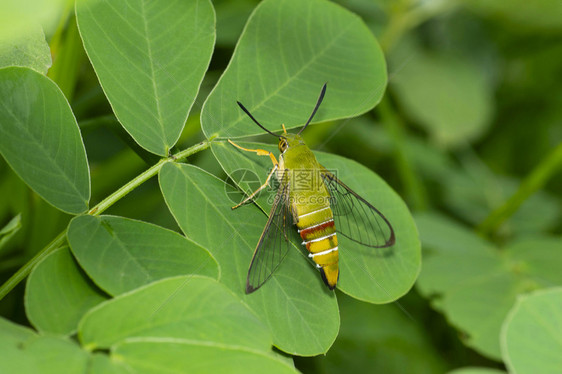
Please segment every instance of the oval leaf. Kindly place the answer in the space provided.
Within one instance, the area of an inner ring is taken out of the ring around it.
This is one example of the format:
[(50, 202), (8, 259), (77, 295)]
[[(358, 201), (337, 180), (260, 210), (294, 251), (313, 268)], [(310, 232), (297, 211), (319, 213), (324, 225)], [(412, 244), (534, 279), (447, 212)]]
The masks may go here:
[(161, 156), (167, 156), (171, 147), (176, 143), (183, 128), (190, 109), (196, 97), (211, 56), (215, 38), (215, 15), (209, 0), (132, 1), (122, 0), (78, 1), (76, 12), (78, 24), (85, 48), (103, 88), (120, 123), (142, 147)]
[(489, 357), (500, 360), (501, 356), (499, 340), (501, 326), (508, 312), (515, 301), (518, 294), (542, 287), (554, 285), (562, 285), (562, 275), (558, 269), (562, 268), (562, 241), (558, 238), (538, 238), (521, 240), (499, 250), (467, 229), (442, 216), (432, 213), (416, 214), (416, 221), (420, 230), (423, 246), (429, 250), (424, 259), (424, 265), (417, 284), (421, 294), (432, 299), (432, 305), (446, 314), (448, 321), (462, 331), (464, 343)]
[(77, 265), (70, 253), (68, 248), (64, 247), (50, 254), (34, 267), (27, 281), (25, 297), (26, 314), (32, 325), (42, 332), (47, 332), (64, 335), (68, 335), (76, 331), (80, 319), (90, 308), (100, 303), (106, 299), (89, 281)]
[(364, 372), (393, 374), (406, 373), (445, 373), (446, 362), (442, 354), (431, 344), (430, 333), (422, 329), (421, 321), (411, 318), (409, 314), (391, 304), (383, 305), (374, 305), (358, 301), (346, 296), (338, 298), (342, 320), (341, 329), (335, 344), (326, 355), (315, 358), (318, 373), (332, 374), (353, 373), (360, 373)]
[(489, 368), (481, 367), (463, 367), (465, 368), (461, 368), (450, 371), (446, 374), (507, 374), (507, 372), (501, 370)]
[(9, 221), (5, 226), (0, 229), (0, 252), (3, 248), (9, 241), (20, 229), (22, 225), (21, 220), (21, 213), (20, 213)]
[(130, 340), (117, 346), (112, 352), (137, 372), (158, 374), (164, 372), (199, 374), (216, 373), (240, 374), (255, 373), (281, 374), (286, 373), (299, 373), (292, 366), (266, 353), (241, 347), (193, 342), (187, 339), (177, 339), (173, 341), (146, 339), (140, 341)]
[(373, 108), (380, 100), (385, 89), (387, 80), (385, 60), (377, 41), (359, 17), (333, 3), (322, 0), (264, 0), (255, 10), (248, 21), (229, 65), (204, 105), (202, 113), (202, 127), (207, 137), (218, 135), (223, 138), (259, 134), (263, 133), (236, 105), (237, 100), (242, 102), (258, 120), (272, 131), (280, 130), (279, 113), (284, 113), (283, 121), (290, 128), (304, 124), (311, 114), (323, 84), (328, 81), (328, 88), (324, 103), (315, 117), (316, 122), (356, 116)]
[(221, 266), (221, 282), (227, 286), (255, 311), (266, 324), (272, 332), (275, 346), (286, 352), (301, 355), (314, 355), (326, 352), (336, 338), (339, 325), (339, 318), (336, 300), (323, 284), (318, 274), (297, 249), (289, 251), (284, 261), (271, 278), (257, 291), (249, 295), (244, 293), (248, 269), (254, 249), (267, 220), (266, 216), (256, 208), (248, 207), (230, 210), (234, 204), (227, 193), (234, 190), (217, 178), (198, 168), (186, 165), (166, 164), (160, 171), (160, 183), (166, 202), (181, 228), (187, 236), (210, 250)]
[(13, 344), (15, 346), (19, 343), (28, 339), (33, 339), (38, 335), (31, 328), (16, 324), (0, 316), (0, 331), (2, 338), (0, 342), (2, 345), (0, 352), (4, 352), (6, 347)]
[(42, 74), (46, 74), (52, 63), (51, 58), (51, 53), (42, 28), (39, 24), (16, 21), (9, 19), (11, 15), (1, 21), (0, 32), (0, 68), (4, 67), (13, 66), (28, 67)]
[(244, 305), (224, 286), (212, 279), (198, 276), (181, 276), (158, 281), (104, 303), (89, 312), (82, 321), (79, 327), (79, 339), (88, 348), (106, 348), (130, 338), (139, 338), (186, 339), (195, 343), (239, 346), (270, 353), (271, 343), (268, 331), (249, 309)]
[(162, 278), (178, 275), (195, 274), (217, 277), (219, 272), (216, 261), (207, 251), (191, 241), (174, 232), (152, 224), (118, 217), (106, 216), (96, 217), (85, 215), (73, 219), (68, 230), (68, 239), (73, 252), (80, 264), (97, 285), (112, 295), (117, 295)]
[(435, 141), (442, 145), (452, 147), (462, 145), (476, 139), (483, 134), (491, 122), (492, 106), (492, 91), (483, 73), (479, 71), (477, 66), (466, 59), (462, 60), (452, 55), (446, 54), (429, 54), (415, 49), (402, 52), (399, 56), (391, 59), (397, 67), (397, 72), (393, 76), (391, 87), (394, 91), (399, 102), (410, 117), (418, 124), (428, 131)]
[(119, 357), (111, 356), (101, 353), (95, 353), (91, 355), (89, 363), (88, 362), (90, 371), (87, 373), (96, 374), (131, 374), (130, 368), (122, 361)]
[[(405, 204), (397, 194), (377, 175), (362, 165), (342, 157), (320, 152), (315, 152), (319, 162), (353, 190), (380, 210), (391, 223), (395, 231), (396, 243), (388, 248), (369, 248), (352, 241), (342, 235), (338, 236), (340, 263), (340, 276), (337, 288), (353, 297), (373, 303), (385, 303), (393, 301), (405, 294), (413, 285), (420, 270), (421, 262), (421, 249), (414, 221)], [(259, 176), (261, 183), (265, 182), (265, 177), (271, 166), (269, 158), (256, 156), (239, 150), (226, 142), (214, 142), (212, 150), (227, 174), (231, 175), (236, 170), (249, 170)], [(237, 143), (244, 147), (264, 149), (276, 153), (275, 146), (257, 143)], [(271, 195), (264, 193), (257, 203), (267, 212), (270, 208), (266, 200), (271, 200)]]
[(474, 0), (463, 4), (467, 7), (482, 14), (508, 21), (518, 30), (525, 30), (525, 28), (537, 29), (547, 33), (559, 33), (562, 29), (562, 17), (559, 16), (562, 14), (562, 3), (557, 1), (547, 0), (537, 0), (530, 2), (523, 0), (496, 0), (492, 2), (484, 0)]
[(559, 373), (562, 366), (562, 342), (560, 338), (562, 329), (562, 288), (558, 287), (532, 293), (528, 295), (519, 297), (515, 305), (507, 317), (503, 326), (501, 339), (502, 349), (502, 355), (510, 372), (517, 373), (531, 373), (552, 374)]
[(0, 152), (17, 174), (36, 192), (48, 202), (60, 210), (70, 213), (80, 213), (87, 209), (90, 196), (90, 187), (89, 172), (84, 145), (75, 118), (67, 101), (58, 87), (51, 80), (36, 72), (27, 68), (11, 67), (0, 70)]
[(88, 353), (80, 348), (76, 343), (65, 338), (59, 337), (38, 335), (32, 331), (0, 318), (0, 373), (34, 374), (75, 373), (87, 373)]

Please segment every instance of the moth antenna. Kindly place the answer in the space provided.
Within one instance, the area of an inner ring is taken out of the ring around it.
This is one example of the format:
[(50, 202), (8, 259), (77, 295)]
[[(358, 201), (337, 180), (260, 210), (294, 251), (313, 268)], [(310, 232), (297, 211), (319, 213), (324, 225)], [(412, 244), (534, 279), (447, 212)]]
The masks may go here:
[(267, 129), (259, 123), (245, 107), (238, 101), (237, 102), (237, 103), (242, 110), (253, 120), (253, 122), (257, 124), (257, 125), (268, 133), (276, 137), (277, 138), (279, 138), (279, 135), (274, 134), (274, 133)]
[(304, 126), (297, 134), (298, 135), (307, 127), (313, 118), (317, 111), (319, 107), (322, 102), (326, 91), (327, 85), (327, 83), (325, 83), (322, 88), (320, 95), (318, 99), (315, 107), (310, 117)]

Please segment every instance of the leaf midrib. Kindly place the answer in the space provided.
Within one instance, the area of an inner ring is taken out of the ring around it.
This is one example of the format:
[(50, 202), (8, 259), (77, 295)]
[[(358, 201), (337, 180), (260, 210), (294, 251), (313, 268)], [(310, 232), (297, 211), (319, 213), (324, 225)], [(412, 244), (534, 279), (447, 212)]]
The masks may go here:
[[(333, 47), (333, 46), (351, 27), (353, 24), (349, 23), (346, 28), (342, 28), (340, 32), (327, 44), (313, 57), (282, 84), (278, 88), (262, 98), (262, 100), (255, 105), (247, 109), (252, 113), (256, 111), (266, 102), (276, 95), (283, 89), (287, 86), (303, 72), (319, 59), (321, 55), (322, 57), (326, 52), (326, 51)], [(236, 126), (241, 122), (244, 116), (240, 113), (236, 120), (229, 125), (222, 126), (221, 132), (224, 133)], [(243, 35), (239, 38), (241, 39), (245, 36)]]
[[(19, 117), (16, 116), (14, 112), (10, 110), (10, 108), (4, 105), (6, 112), (14, 118), (14, 121), (20, 126), (17, 126), (28, 138), (35, 142), (35, 151), (39, 150), (48, 156), (52, 156), (48, 149), (44, 147), (44, 143), (40, 142), (33, 133), (29, 131), (29, 126), (26, 126), (27, 122), (22, 121)], [(63, 178), (68, 184), (75, 193), (81, 198), (83, 198), (83, 202), (87, 200), (80, 190), (79, 192), (77, 185), (70, 179), (70, 177), (53, 158), (49, 157), (45, 157), (45, 160), (50, 163), (54, 167), (55, 171), (58, 171)], [(45, 99), (43, 90), (40, 91), (43, 97), (43, 102), (45, 102)], [(34, 191), (36, 189), (33, 187)], [(45, 107), (42, 108), (45, 110)], [(26, 97), (28, 96), (26, 93)]]
[(156, 80), (154, 64), (154, 59), (149, 34), (145, 5), (144, 1), (141, 1), (141, 11), (145, 37), (148, 58), (149, 62), (151, 78), (152, 88), (156, 106), (157, 116), (157, 121), (162, 138), (165, 144), (166, 149), (168, 147), (165, 129), (163, 123), (162, 110), (161, 110), (159, 97), (158, 88), (156, 84)]

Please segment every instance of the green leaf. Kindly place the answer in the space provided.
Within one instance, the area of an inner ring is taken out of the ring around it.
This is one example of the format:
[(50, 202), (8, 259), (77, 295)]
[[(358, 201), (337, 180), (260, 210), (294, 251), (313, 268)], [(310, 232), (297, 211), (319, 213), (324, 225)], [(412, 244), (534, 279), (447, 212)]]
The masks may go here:
[(195, 274), (218, 277), (219, 271), (216, 261), (207, 251), (191, 241), (172, 231), (145, 222), (110, 216), (95, 217), (87, 215), (74, 218), (68, 229), (68, 239), (72, 250), (81, 266), (99, 287), (112, 295), (117, 295), (162, 278), (178, 275)]
[(292, 366), (274, 357), (263, 352), (242, 347), (206, 343), (202, 342), (194, 342), (187, 339), (179, 339), (167, 341), (152, 339), (143, 339), (142, 341), (130, 340), (120, 344), (114, 349), (114, 354), (119, 356), (128, 366), (137, 372), (159, 374), (164, 372), (197, 374), (218, 373), (240, 374), (255, 373), (299, 373)]
[(161, 170), (159, 175), (161, 188), (167, 204), (182, 230), (187, 236), (211, 251), (221, 266), (221, 274), (220, 281), (228, 287), (255, 311), (271, 330), (276, 347), (288, 353), (302, 355), (314, 355), (326, 352), (336, 337), (339, 325), (339, 318), (336, 300), (323, 284), (318, 274), (298, 250), (289, 251), (284, 261), (271, 278), (257, 291), (249, 295), (245, 295), (246, 276), (254, 249), (267, 220), (266, 216), (257, 209), (249, 206), (232, 211), (233, 202), (228, 196), (234, 189), (222, 181), (200, 169), (187, 165), (166, 164)]
[(373, 108), (380, 100), (385, 89), (387, 80), (385, 60), (377, 41), (359, 17), (333, 3), (322, 0), (265, 0), (258, 5), (248, 21), (229, 64), (219, 82), (205, 102), (202, 113), (202, 128), (208, 138), (215, 135), (223, 138), (244, 136), (264, 133), (235, 105), (238, 99), (260, 122), (273, 131), (280, 129), (282, 123), (291, 128), (304, 124), (311, 114), (323, 84), (328, 81), (328, 87), (324, 102), (315, 118), (316, 122), (356, 116)]
[(517, 373), (531, 373), (552, 374), (559, 373), (562, 366), (562, 342), (560, 333), (562, 329), (562, 316), (560, 312), (562, 308), (562, 288), (556, 287), (520, 296), (503, 324), (501, 337), (502, 355), (510, 372)]
[(209, 0), (174, 0), (165, 2), (114, 0), (98, 0), (94, 1), (79, 1), (76, 10), (79, 29), (89, 58), (118, 119), (130, 135), (146, 150), (166, 157), (178, 139), (209, 63), (215, 39), (215, 19), (213, 8)]
[(126, 362), (123, 362), (120, 358), (115, 356), (114, 352), (111, 352), (111, 356), (101, 353), (94, 353), (91, 357), (89, 367), (92, 370), (88, 373), (95, 374), (131, 374), (130, 368), (128, 367)]
[(452, 371), (448, 372), (448, 374), (507, 374), (506, 372), (501, 370), (489, 368), (479, 367), (463, 367), (465, 368), (456, 369)]
[[(334, 173), (338, 178), (382, 212), (392, 224), (396, 237), (396, 244), (386, 249), (376, 249), (365, 247), (342, 236), (338, 236), (340, 263), (340, 276), (337, 287), (345, 293), (356, 298), (373, 303), (385, 303), (393, 301), (406, 293), (413, 285), (420, 270), (421, 260), (421, 252), (415, 223), (404, 202), (383, 180), (370, 170), (360, 164), (344, 158), (326, 153), (315, 152), (319, 162)], [(251, 171), (260, 178), (260, 183), (265, 182), (265, 177), (271, 165), (269, 158), (256, 156), (250, 153), (241, 151), (226, 142), (213, 142), (212, 150), (227, 174), (232, 175), (235, 170), (243, 169)], [(276, 153), (275, 146), (256, 143), (238, 143), (244, 147), (264, 149)], [(272, 197), (263, 193), (257, 204), (266, 212), (270, 209), (267, 199)]]
[(215, 8), (217, 20), (217, 38), (216, 42), (218, 46), (233, 48), (243, 30), (245, 23), (257, 4), (257, 0), (240, 0), (236, 1), (224, 0), (214, 0), (213, 4)]
[(432, 299), (432, 305), (446, 315), (450, 323), (462, 331), (464, 343), (490, 358), (501, 360), (499, 336), (502, 323), (519, 294), (542, 287), (562, 284), (562, 274), (558, 271), (562, 266), (562, 241), (558, 238), (539, 237), (522, 239), (506, 246), (501, 251), (472, 232), (448, 219), (434, 213), (416, 214), (416, 219), (426, 253), (422, 270), (417, 285), (423, 296)]
[(349, 297), (338, 297), (342, 322), (341, 329), (335, 344), (326, 355), (316, 357), (318, 372), (329, 374), (346, 373), (358, 373), (367, 371), (373, 373), (413, 373), (420, 374), (443, 373), (446, 367), (444, 359), (432, 345), (427, 332), (423, 330), (417, 318), (410, 318), (409, 314), (396, 305), (372, 305), (354, 300)]
[(425, 129), (438, 144), (449, 147), (461, 146), (478, 138), (485, 132), (491, 121), (492, 107), (492, 91), (483, 73), (479, 71), (478, 66), (466, 59), (460, 59), (453, 55), (444, 53), (427, 53), (413, 47), (406, 45), (403, 50), (390, 58), (397, 71), (393, 76), (391, 87), (404, 110), (415, 122)]
[(228, 289), (213, 279), (199, 276), (181, 276), (157, 281), (128, 293), (119, 296), (91, 310), (83, 319), (79, 327), (79, 339), (87, 349), (106, 348), (130, 338), (137, 338), (142, 341), (148, 338), (157, 338), (163, 342), (186, 341), (201, 345), (234, 346), (270, 353), (271, 339), (266, 328), (245, 305), (240, 302)]
[(20, 214), (11, 219), (0, 231), (0, 252), (5, 244), (20, 230), (21, 226), (21, 214)]
[(470, 9), (482, 14), (508, 21), (518, 30), (529, 28), (541, 30), (547, 33), (551, 33), (562, 30), (562, 17), (559, 16), (562, 14), (562, 3), (550, 0), (537, 0), (530, 2), (523, 0), (497, 0), (493, 1), (481, 0), (473, 0), (464, 4)]
[[(448, 208), (461, 218), (475, 225), (479, 224), (495, 209), (504, 203), (509, 197), (515, 193), (521, 181), (497, 173), (485, 165), (485, 160), (479, 158), (470, 151), (461, 153), (461, 167), (448, 155), (444, 151), (421, 139), (410, 135), (406, 139), (405, 149), (412, 165), (427, 179), (439, 185), (442, 189), (441, 197)], [(560, 220), (561, 212), (558, 199), (552, 193), (542, 190), (537, 192), (524, 201), (516, 212), (501, 227), (501, 236), (527, 236), (531, 234), (552, 231)], [(375, 131), (372, 122), (365, 125), (364, 142), (372, 147), (372, 152), (388, 149), (389, 135), (382, 131), (378, 131), (374, 136), (369, 135)]]
[[(442, 174), (441, 179), (443, 186), (443, 198), (446, 204), (455, 212), (466, 220), (476, 225), (481, 222), (495, 209), (505, 203), (505, 201), (517, 191), (520, 181), (495, 174), (490, 169), (474, 167), (476, 165), (466, 165), (466, 169), (453, 168)], [(559, 208), (559, 202), (555, 196), (544, 191), (538, 191), (523, 202), (516, 212), (502, 225), (501, 230), (502, 235), (521, 236), (548, 231), (556, 227), (560, 220), (561, 212)]]
[[(55, 36), (51, 40), (51, 46), (56, 52), (56, 59), (54, 65), (49, 71), (48, 75), (59, 87), (69, 101), (73, 103), (74, 92), (77, 87), (77, 81), (82, 70), (83, 64), (86, 56), (75, 18), (69, 9), (70, 16), (63, 35), (59, 34), (57, 39)], [(77, 114), (78, 118), (81, 115)]]
[(25, 297), (26, 314), (32, 325), (40, 331), (63, 335), (69, 335), (76, 331), (79, 321), (86, 311), (106, 299), (89, 281), (86, 276), (82, 273), (72, 257), (67, 247), (63, 247), (51, 253), (35, 266), (27, 281)]
[[(12, 343), (18, 344), (17, 343), (36, 336), (35, 332), (29, 328), (14, 323), (0, 316), (0, 329), (1, 337), (0, 342), (1, 346), (0, 352), (5, 352)], [(2, 361), (0, 359), (0, 364)]]
[(0, 318), (0, 373), (37, 374), (75, 373), (86, 372), (88, 353), (82, 350), (73, 342), (64, 338), (38, 335), (27, 329)]
[(84, 147), (78, 126), (69, 105), (61, 91), (51, 80), (32, 70), (25, 68), (12, 67), (0, 69), (0, 153), (20, 177), (36, 192), (48, 202), (60, 210), (70, 213), (80, 213), (87, 209), (90, 196), (89, 171)]
[(556, 285), (562, 285), (562, 272), (559, 271), (562, 265), (562, 244), (561, 237), (541, 237), (537, 236), (518, 239), (505, 248), (507, 260), (511, 271), (517, 275), (521, 275), (525, 277), (524, 283), (532, 287), (542, 287), (547, 288)]
[[(51, 55), (48, 43), (47, 44), (43, 30), (39, 24), (25, 23), (19, 25), (12, 20), (8, 20), (4, 19), (0, 28), (0, 68), (11, 66), (27, 67), (32, 69), (41, 74), (46, 74), (51, 64)], [(11, 24), (14, 27), (6, 27)]]

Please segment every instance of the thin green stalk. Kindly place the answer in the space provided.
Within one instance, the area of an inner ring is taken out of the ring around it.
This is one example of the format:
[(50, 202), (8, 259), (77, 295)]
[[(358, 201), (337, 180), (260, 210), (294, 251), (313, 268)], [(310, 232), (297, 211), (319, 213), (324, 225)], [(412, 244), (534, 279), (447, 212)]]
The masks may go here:
[(520, 205), (538, 190), (543, 187), (546, 183), (562, 166), (562, 143), (559, 143), (556, 148), (536, 166), (534, 170), (523, 180), (518, 189), (505, 203), (490, 213), (487, 218), (483, 220), (477, 228), (478, 233), (485, 236), (492, 234), (508, 219), (517, 211)]
[(100, 214), (106, 210), (116, 202), (125, 196), (146, 181), (156, 175), (165, 163), (172, 162), (178, 162), (196, 153), (208, 148), (210, 145), (210, 141), (205, 141), (179, 152), (171, 157), (161, 160), (150, 168), (145, 171), (126, 184), (92, 208), (88, 213), (88, 214), (96, 216)]
[[(141, 174), (136, 177), (92, 208), (87, 214), (97, 216), (145, 182), (149, 179), (157, 174), (164, 164), (171, 162), (179, 162), (196, 153), (209, 148), (212, 139), (201, 142), (168, 158), (161, 160)], [(0, 300), (5, 296), (16, 286), (27, 277), (36, 264), (52, 252), (64, 244), (66, 240), (66, 228), (52, 241), (23, 266), (0, 287)]]
[(460, 4), (456, 1), (432, 1), (430, 2), (423, 2), (419, 5), (410, 8), (410, 2), (402, 3), (399, 2), (393, 9), (389, 9), (390, 21), (384, 32), (379, 39), (382, 49), (387, 53), (405, 33), (436, 16), (452, 9)]
[(11, 277), (0, 287), (0, 300), (5, 296), (16, 286), (30, 273), (34, 266), (50, 253), (64, 244), (66, 237), (66, 229), (59, 234), (56, 238), (39, 252), (30, 260), (24, 265)]
[(74, 7), (74, 2), (75, 1), (71, 0), (66, 1), (57, 26), (55, 32), (51, 38), (50, 43), (49, 41), (51, 51), (56, 53), (60, 47), (68, 19), (72, 14)]
[(85, 56), (85, 54), (74, 14), (71, 13), (68, 25), (63, 36), (62, 40), (58, 42), (58, 47), (55, 51), (53, 64), (47, 75), (56, 83), (64, 94), (68, 101), (72, 101), (76, 82), (78, 78), (80, 67)]
[(424, 210), (427, 206), (426, 192), (424, 187), (412, 166), (410, 161), (407, 156), (404, 145), (405, 139), (404, 130), (404, 126), (401, 120), (396, 114), (390, 104), (388, 98), (384, 98), (377, 108), (381, 116), (382, 123), (386, 128), (390, 136), (394, 146), (395, 160), (399, 176), (403, 185), (407, 199), (415, 210)]

